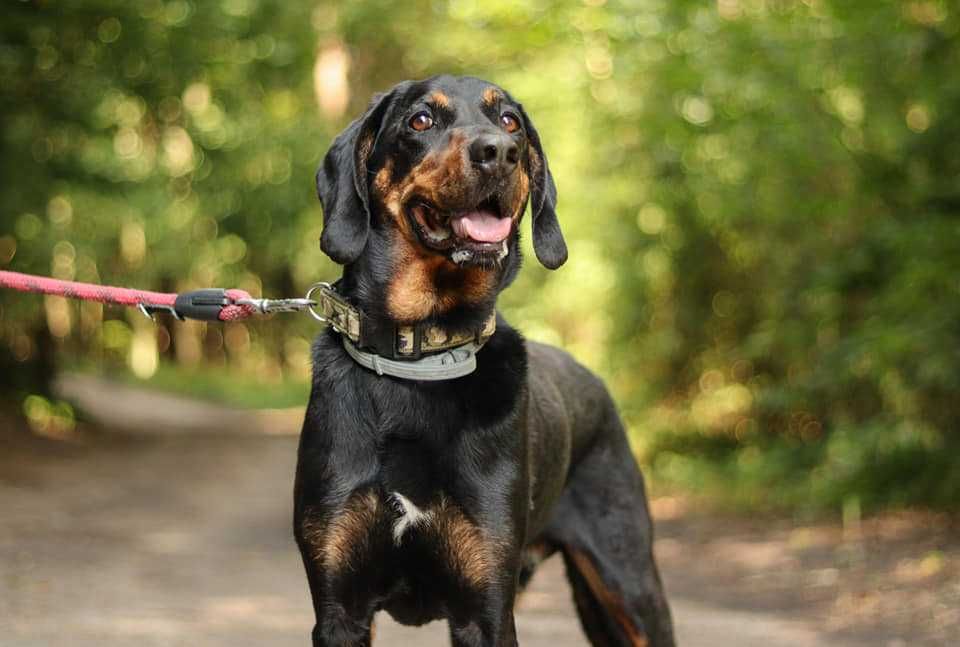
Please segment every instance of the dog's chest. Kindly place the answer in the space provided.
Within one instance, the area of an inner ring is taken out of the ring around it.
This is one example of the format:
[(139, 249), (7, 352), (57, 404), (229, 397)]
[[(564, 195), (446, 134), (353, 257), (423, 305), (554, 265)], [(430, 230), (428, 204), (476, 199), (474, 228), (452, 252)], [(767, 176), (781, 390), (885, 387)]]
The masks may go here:
[(405, 496), (398, 492), (392, 492), (387, 497), (387, 502), (394, 517), (390, 520), (392, 541), (398, 548), (402, 545), (404, 536), (409, 532), (416, 533), (435, 523), (437, 514), (437, 507), (420, 508)]
[(327, 573), (350, 589), (366, 591), (400, 622), (419, 624), (449, 613), (451, 604), (469, 604), (495, 580), (504, 562), (504, 542), (490, 529), (481, 527), (449, 493), (435, 493), (428, 500), (416, 502), (398, 491), (388, 492), (366, 490), (353, 493), (336, 513), (312, 535), (316, 557), (322, 560)]

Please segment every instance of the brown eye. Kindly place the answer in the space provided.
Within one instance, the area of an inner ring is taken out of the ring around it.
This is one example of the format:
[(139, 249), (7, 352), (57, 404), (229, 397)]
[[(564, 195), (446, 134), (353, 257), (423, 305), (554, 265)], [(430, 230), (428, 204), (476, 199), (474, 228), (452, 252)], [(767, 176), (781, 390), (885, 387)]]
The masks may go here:
[(516, 133), (520, 128), (520, 124), (518, 118), (514, 115), (510, 113), (505, 113), (501, 115), (500, 119), (502, 127), (509, 133)]
[(409, 123), (411, 128), (420, 132), (425, 131), (433, 127), (434, 121), (431, 115), (425, 111), (418, 113), (412, 117)]

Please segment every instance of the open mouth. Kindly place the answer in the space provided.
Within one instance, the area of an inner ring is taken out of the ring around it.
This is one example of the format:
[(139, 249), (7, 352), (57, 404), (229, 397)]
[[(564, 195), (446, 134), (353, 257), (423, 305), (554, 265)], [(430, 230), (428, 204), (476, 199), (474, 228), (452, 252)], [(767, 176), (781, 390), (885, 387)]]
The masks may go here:
[(499, 201), (492, 196), (480, 202), (475, 208), (464, 210), (443, 210), (425, 200), (417, 199), (411, 202), (408, 213), (421, 240), (426, 246), (438, 251), (447, 252), (452, 260), (459, 264), (473, 261), (500, 260), (508, 254), (508, 239), (513, 226), (512, 218), (503, 215)]

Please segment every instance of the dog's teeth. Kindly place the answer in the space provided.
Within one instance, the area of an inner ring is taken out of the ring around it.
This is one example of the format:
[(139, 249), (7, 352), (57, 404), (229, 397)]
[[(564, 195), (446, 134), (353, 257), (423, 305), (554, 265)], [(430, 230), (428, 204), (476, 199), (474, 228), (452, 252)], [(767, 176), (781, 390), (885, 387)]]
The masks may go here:
[(446, 240), (450, 237), (450, 232), (446, 230), (441, 230), (439, 233), (431, 229), (425, 231), (432, 242), (442, 242)]
[(501, 248), (500, 248), (498, 257), (498, 261), (506, 257), (509, 253), (507, 240), (503, 240), (501, 244)]
[(471, 259), (473, 255), (471, 251), (467, 250), (457, 250), (451, 255), (451, 259), (454, 263), (461, 264), (466, 262)]

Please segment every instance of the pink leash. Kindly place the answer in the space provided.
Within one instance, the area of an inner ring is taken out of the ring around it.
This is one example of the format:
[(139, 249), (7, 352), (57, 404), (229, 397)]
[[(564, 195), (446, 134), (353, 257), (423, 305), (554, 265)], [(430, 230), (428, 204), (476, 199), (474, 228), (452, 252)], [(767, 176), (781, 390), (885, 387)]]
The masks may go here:
[(295, 311), (307, 309), (316, 303), (308, 299), (253, 299), (247, 292), (237, 289), (203, 289), (180, 294), (155, 292), (61, 280), (7, 271), (0, 271), (0, 287), (26, 292), (61, 296), (69, 298), (138, 308), (149, 317), (156, 312), (165, 311), (180, 319), (186, 318), (209, 321), (234, 321), (244, 319), (256, 314)]

